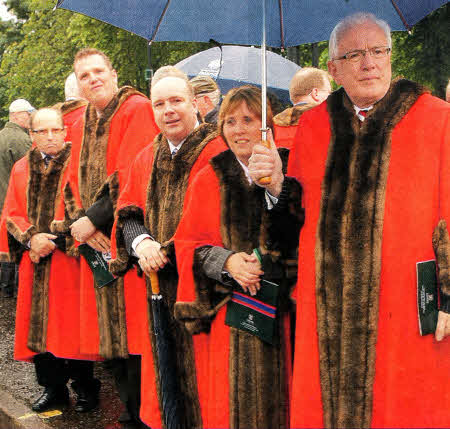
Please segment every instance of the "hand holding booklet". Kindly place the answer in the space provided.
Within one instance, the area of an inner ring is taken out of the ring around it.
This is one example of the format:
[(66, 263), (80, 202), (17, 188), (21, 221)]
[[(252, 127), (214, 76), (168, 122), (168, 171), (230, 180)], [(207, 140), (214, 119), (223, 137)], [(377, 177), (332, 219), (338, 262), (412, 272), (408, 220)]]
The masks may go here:
[[(235, 289), (230, 300), (227, 305), (227, 310), (225, 323), (229, 326), (245, 331), (260, 338), (262, 340), (273, 345), (277, 343), (278, 339), (277, 332), (277, 307), (279, 291), (279, 285), (261, 278), (260, 289), (253, 297), (249, 293), (243, 291), (239, 284), (235, 281)], [(255, 254), (260, 258), (259, 253), (256, 248)]]

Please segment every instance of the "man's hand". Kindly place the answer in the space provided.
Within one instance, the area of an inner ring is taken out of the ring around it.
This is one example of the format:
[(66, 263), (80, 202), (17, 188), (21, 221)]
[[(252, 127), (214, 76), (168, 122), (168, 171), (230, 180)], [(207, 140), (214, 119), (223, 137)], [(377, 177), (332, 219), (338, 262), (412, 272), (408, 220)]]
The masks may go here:
[(438, 320), (435, 335), (435, 337), (437, 341), (441, 341), (446, 337), (450, 335), (450, 314), (446, 313), (442, 311), (439, 311), (438, 316)]
[(40, 259), (39, 255), (37, 254), (32, 250), (29, 251), (29, 256), (32, 262), (36, 264), (39, 263)]
[[(46, 257), (54, 251), (56, 247), (56, 244), (50, 240), (58, 238), (55, 235), (46, 233), (37, 233), (31, 237), (30, 244), (30, 248), (32, 252), (40, 258)], [(31, 253), (30, 256), (31, 258)]]
[(223, 268), (239, 283), (244, 291), (249, 291), (251, 295), (255, 295), (260, 288), (260, 276), (264, 274), (261, 268), (261, 266), (257, 258), (254, 254), (250, 255), (244, 252), (240, 252), (231, 255), (226, 261)]
[(108, 252), (110, 251), (111, 243), (109, 238), (100, 231), (96, 230), (86, 241), (87, 244), (94, 249), (101, 252)]
[(161, 246), (159, 242), (149, 239), (151, 238), (146, 238), (137, 245), (136, 249), (136, 253), (139, 258), (138, 262), (145, 274), (149, 276), (151, 272), (155, 272), (164, 267), (169, 261), (165, 254), (160, 250)]
[[(268, 140), (271, 145), (270, 149), (260, 144), (255, 145), (251, 156), (248, 165), (250, 176), (257, 186), (265, 187), (268, 192), (274, 197), (278, 197), (281, 192), (284, 176), (282, 170), (282, 163), (273, 139), (272, 132), (269, 130), (267, 134)], [(271, 177), (271, 183), (267, 185), (261, 185), (258, 180), (263, 177)]]
[(76, 240), (80, 242), (86, 242), (92, 234), (96, 231), (96, 227), (92, 223), (86, 215), (76, 221), (70, 226), (71, 232), (72, 237)]

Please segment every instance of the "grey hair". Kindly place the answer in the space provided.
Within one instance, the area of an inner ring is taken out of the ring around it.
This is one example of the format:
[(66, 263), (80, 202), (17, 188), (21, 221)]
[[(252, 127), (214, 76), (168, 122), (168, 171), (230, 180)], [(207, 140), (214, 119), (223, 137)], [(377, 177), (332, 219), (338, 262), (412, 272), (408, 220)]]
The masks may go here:
[(364, 23), (368, 21), (375, 24), (382, 29), (385, 34), (389, 48), (392, 48), (391, 30), (389, 24), (385, 21), (376, 17), (374, 14), (366, 12), (357, 12), (342, 19), (334, 28), (330, 36), (329, 43), (329, 51), (328, 55), (330, 60), (334, 59), (337, 55), (339, 42), (343, 34), (353, 27)]

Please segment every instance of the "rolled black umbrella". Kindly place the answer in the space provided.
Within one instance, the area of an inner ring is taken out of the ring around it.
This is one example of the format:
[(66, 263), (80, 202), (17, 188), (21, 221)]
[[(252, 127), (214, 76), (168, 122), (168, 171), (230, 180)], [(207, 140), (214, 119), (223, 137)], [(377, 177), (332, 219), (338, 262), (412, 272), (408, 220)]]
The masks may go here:
[(170, 333), (170, 317), (168, 308), (159, 290), (159, 281), (157, 273), (151, 273), (150, 278), (152, 293), (152, 305), (153, 327), (155, 337), (156, 355), (159, 377), (161, 401), (162, 407), (164, 424), (167, 429), (182, 429), (181, 418), (181, 408), (179, 402), (180, 391), (177, 376), (175, 354), (172, 337)]

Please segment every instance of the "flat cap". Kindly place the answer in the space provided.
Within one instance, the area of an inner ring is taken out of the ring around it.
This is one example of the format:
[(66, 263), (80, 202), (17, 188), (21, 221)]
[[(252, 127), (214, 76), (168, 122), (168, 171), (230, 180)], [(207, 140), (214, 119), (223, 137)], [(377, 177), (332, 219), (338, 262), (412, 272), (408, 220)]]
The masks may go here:
[(35, 110), (35, 109), (27, 100), (23, 99), (17, 99), (11, 103), (9, 107), (9, 111), (10, 113), (21, 112), (31, 112)]
[(206, 75), (198, 75), (191, 79), (190, 82), (194, 90), (195, 96), (199, 95), (206, 94), (213, 92), (219, 89), (217, 83), (210, 76)]

